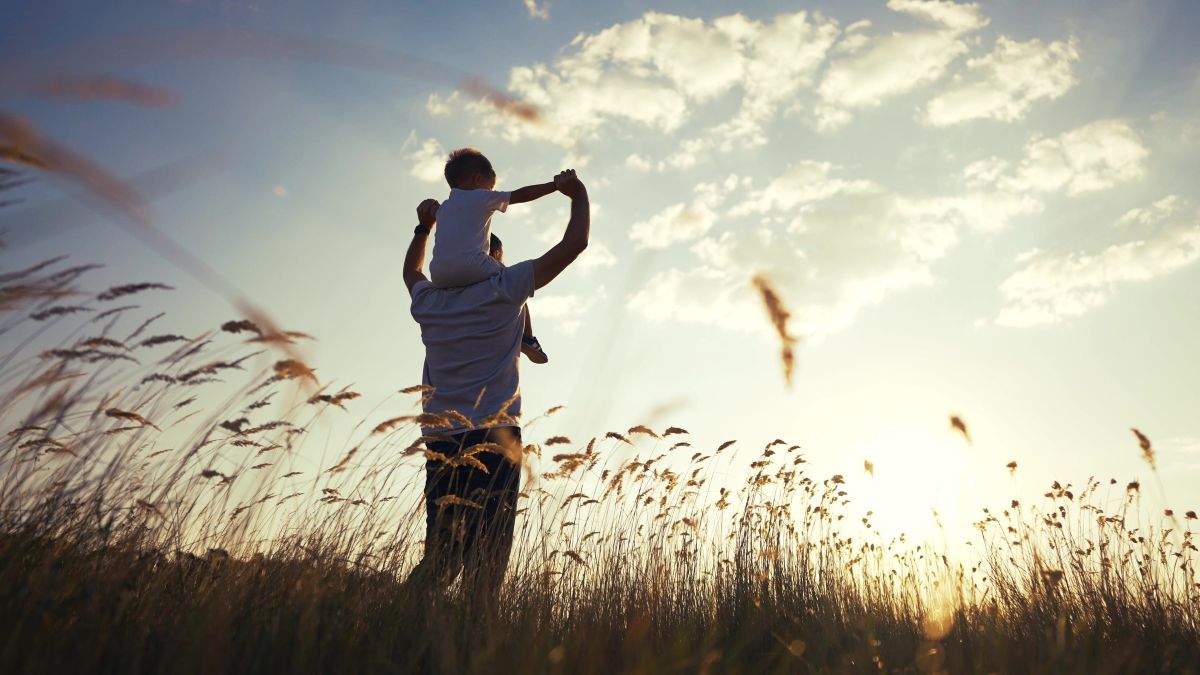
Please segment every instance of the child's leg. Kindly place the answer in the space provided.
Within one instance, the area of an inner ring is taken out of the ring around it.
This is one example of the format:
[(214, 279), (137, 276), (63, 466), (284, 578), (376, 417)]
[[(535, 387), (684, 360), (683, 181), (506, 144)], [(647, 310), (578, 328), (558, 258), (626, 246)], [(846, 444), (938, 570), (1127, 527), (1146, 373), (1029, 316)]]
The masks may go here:
[(524, 333), (522, 339), (521, 352), (534, 363), (541, 364), (546, 363), (548, 358), (532, 331), (531, 315), (527, 304), (523, 309), (524, 321)]
[(503, 266), (488, 255), (482, 253), (474, 256), (461, 256), (443, 260), (436, 258), (430, 264), (431, 283), (440, 288), (446, 288), (466, 286), (485, 280), (501, 271)]

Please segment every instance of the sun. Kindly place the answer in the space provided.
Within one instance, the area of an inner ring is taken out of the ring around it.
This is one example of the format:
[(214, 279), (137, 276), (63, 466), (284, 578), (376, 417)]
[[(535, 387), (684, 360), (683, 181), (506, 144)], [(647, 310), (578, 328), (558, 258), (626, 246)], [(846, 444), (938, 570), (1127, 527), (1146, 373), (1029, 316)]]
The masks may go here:
[(864, 514), (870, 512), (869, 523), (886, 540), (902, 535), (911, 543), (927, 542), (941, 544), (954, 537), (966, 523), (967, 501), (973, 492), (970, 449), (962, 437), (942, 429), (897, 426), (880, 430), (858, 447), (863, 463), (861, 479), (854, 481), (850, 496)]

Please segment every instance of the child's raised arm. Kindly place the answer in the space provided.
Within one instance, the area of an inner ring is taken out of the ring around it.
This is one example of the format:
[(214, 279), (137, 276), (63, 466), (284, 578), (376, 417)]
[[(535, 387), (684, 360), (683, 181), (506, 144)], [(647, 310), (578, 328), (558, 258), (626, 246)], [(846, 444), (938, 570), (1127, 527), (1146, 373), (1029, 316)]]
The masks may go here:
[(513, 191), (510, 194), (509, 204), (518, 204), (532, 201), (557, 191), (554, 182), (547, 182), (549, 183), (537, 184), (523, 187)]

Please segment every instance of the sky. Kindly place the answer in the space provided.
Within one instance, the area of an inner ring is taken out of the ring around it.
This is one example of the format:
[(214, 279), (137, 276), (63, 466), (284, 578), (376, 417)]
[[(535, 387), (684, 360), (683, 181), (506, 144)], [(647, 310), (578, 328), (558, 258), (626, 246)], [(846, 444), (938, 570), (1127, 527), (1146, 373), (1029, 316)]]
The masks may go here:
[[(926, 527), (930, 506), (965, 524), (984, 506), (1041, 493), (1052, 480), (1149, 479), (1132, 426), (1153, 440), (1162, 480), (1144, 496), (1155, 509), (1200, 507), (1200, 418), (1195, 387), (1200, 371), (1200, 50), (1192, 40), (1200, 15), (1195, 2), (864, 0), (836, 2), (663, 2), (320, 3), (177, 1), (173, 2), (7, 3), (0, 31), (0, 108), (129, 179), (168, 165), (188, 178), (176, 186), (147, 188), (155, 224), (285, 326), (320, 338), (305, 352), (320, 376), (379, 400), (419, 380), (423, 354), (399, 270), (420, 199), (448, 195), (440, 170), (449, 149), (476, 145), (493, 160), (500, 190), (548, 181), (560, 169), (576, 167), (592, 198), (592, 245), (579, 261), (531, 302), (534, 326), (551, 362), (521, 367), (526, 414), (564, 404), (565, 411), (530, 428), (527, 441), (561, 433), (578, 440), (639, 424), (685, 427), (698, 447), (738, 438), (746, 465), (775, 437), (802, 445), (816, 475), (845, 474), (858, 508), (874, 510), (884, 530)], [(5, 269), (66, 252), (76, 261), (106, 263), (98, 282), (165, 281), (178, 289), (164, 302), (178, 331), (197, 334), (237, 315), (228, 300), (152, 250), (117, 219), (100, 217), (71, 184), (45, 175), (25, 190), (26, 203), (0, 214)], [(31, 95), (31, 82), (62, 73), (116, 76), (166, 88), (175, 98), (167, 107), (48, 100)], [(567, 199), (553, 194), (492, 219), (510, 262), (537, 256), (556, 241), (567, 221)], [(784, 382), (776, 335), (750, 280), (757, 273), (769, 279), (791, 314), (790, 331), (799, 339), (793, 382)], [(463, 89), (471, 76), (541, 111), (534, 124), (507, 114)], [(247, 47), (274, 39), (338, 44), (337, 49), (288, 55)], [(971, 442), (949, 428), (951, 414), (967, 422)]]

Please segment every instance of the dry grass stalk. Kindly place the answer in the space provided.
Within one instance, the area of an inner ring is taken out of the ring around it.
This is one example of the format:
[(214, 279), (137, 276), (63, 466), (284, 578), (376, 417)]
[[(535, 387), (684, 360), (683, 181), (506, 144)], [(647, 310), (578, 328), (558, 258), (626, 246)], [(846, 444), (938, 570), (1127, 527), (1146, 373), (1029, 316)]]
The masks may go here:
[(119, 419), (123, 419), (137, 422), (142, 425), (152, 427), (158, 430), (158, 427), (141, 415), (128, 411), (115, 408), (108, 408), (104, 413), (109, 417)]
[(532, 104), (519, 101), (500, 91), (478, 78), (468, 78), (462, 82), (462, 89), (479, 100), (492, 106), (499, 111), (510, 115), (528, 123), (538, 123), (542, 120), (538, 107)]
[(785, 382), (789, 387), (792, 382), (792, 376), (794, 368), (794, 346), (798, 343), (798, 339), (791, 335), (787, 325), (790, 318), (790, 314), (783, 304), (779, 296), (764, 275), (756, 274), (752, 279), (753, 284), (759, 293), (769, 317), (781, 342), (781, 360), (783, 365)]
[(82, 76), (74, 75), (57, 75), (34, 82), (30, 88), (31, 93), (44, 98), (72, 101), (110, 100), (121, 101), (151, 107), (161, 107), (171, 105), (176, 99), (171, 92), (162, 88), (119, 78), (97, 75)]
[(1155, 452), (1152, 447), (1150, 440), (1142, 432), (1135, 428), (1130, 429), (1137, 439), (1143, 454), (1143, 458), (1150, 466), (1152, 470), (1156, 470), (1156, 463)]
[(958, 431), (963, 437), (967, 441), (968, 445), (973, 445), (972, 440), (967, 428), (965, 421), (958, 415), (950, 415), (950, 425), (951, 429)]

